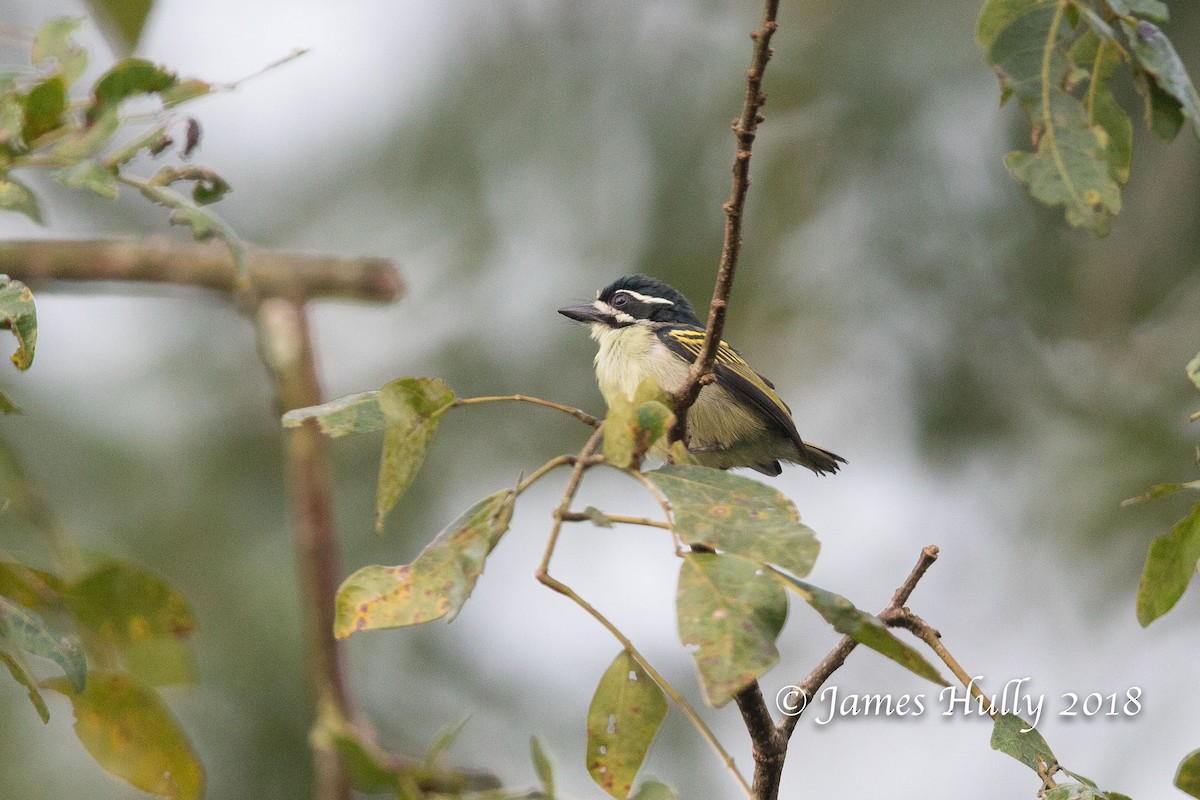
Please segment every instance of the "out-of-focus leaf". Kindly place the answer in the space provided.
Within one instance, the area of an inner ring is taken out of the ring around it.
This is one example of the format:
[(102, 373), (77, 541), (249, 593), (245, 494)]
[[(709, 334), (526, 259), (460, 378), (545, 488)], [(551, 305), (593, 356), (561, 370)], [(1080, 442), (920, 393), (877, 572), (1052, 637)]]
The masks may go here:
[[(37, 323), (36, 308), (32, 292), (22, 282), (0, 275), (0, 329), (7, 329), (12, 331), (17, 340), (18, 347), (11, 357), (13, 363), (19, 370), (27, 370), (32, 365), (37, 341)], [(3, 181), (0, 181), (0, 205), (3, 205)]]
[(1073, 225), (1087, 228), (1101, 236), (1108, 231), (1112, 215), (1119, 212), (1121, 205), (1119, 185), (1112, 178), (1109, 166), (1107, 148), (1108, 137), (1103, 128), (1089, 124), (1083, 107), (1075, 98), (1056, 90), (1051, 96), (1051, 112), (1040, 137), (1036, 153), (1012, 152), (1005, 159), (1006, 165), (1015, 178), (1026, 185), (1034, 197), (1047, 206), (1065, 206), (1067, 220)]
[(1049, 766), (1057, 764), (1057, 760), (1040, 733), (1020, 717), (1012, 714), (1003, 714), (995, 721), (991, 741), (991, 747), (1011, 756), (1036, 772)]
[(0, 638), (27, 652), (50, 659), (59, 665), (75, 687), (83, 689), (87, 672), (86, 657), (81, 643), (77, 636), (59, 634), (50, 629), (39, 615), (0, 596)]
[(592, 699), (587, 718), (587, 766), (593, 780), (612, 797), (624, 800), (631, 794), (634, 779), (667, 712), (667, 702), (662, 690), (641, 667), (628, 651), (622, 650), (602, 677)]
[(679, 634), (684, 646), (691, 649), (706, 697), (711, 704), (719, 707), (778, 662), (779, 654), (775, 642), (787, 616), (787, 598), (783, 587), (769, 575), (759, 563), (737, 555), (727, 554), (690, 553), (683, 557), (677, 592), (677, 614)]
[(43, 220), (36, 195), (24, 184), (9, 175), (0, 178), (0, 210), (6, 210), (24, 214), (37, 223), (42, 224)]
[(44, 23), (34, 36), (31, 54), (31, 62), (36, 65), (53, 58), (57, 63), (58, 70), (67, 87), (73, 85), (82, 75), (86, 68), (88, 61), (88, 52), (76, 44), (73, 37), (82, 20), (78, 18), (61, 17), (50, 19)]
[(201, 209), (185, 205), (175, 207), (168, 219), (170, 224), (186, 226), (190, 228), (194, 239), (198, 241), (205, 241), (214, 237), (217, 233), (220, 227), (219, 223), (207, 212)]
[(116, 62), (95, 84), (92, 102), (86, 113), (87, 124), (91, 127), (104, 113), (115, 111), (123, 101), (136, 95), (161, 92), (175, 85), (178, 81), (177, 77), (162, 66), (141, 58), (127, 58)]
[(183, 731), (154, 691), (127, 674), (95, 672), (89, 674), (86, 689), (77, 693), (65, 679), (55, 678), (43, 682), (43, 687), (62, 693), (72, 702), (75, 718), (75, 731), (80, 741), (104, 769), (146, 792), (172, 800), (201, 800), (204, 793), (204, 775), (203, 768)]
[(1045, 0), (987, 0), (982, 7), (977, 23), (976, 32), (976, 41), (985, 52), (989, 50), (1000, 32), (1011, 25), (1014, 21), (1038, 5), (1047, 6), (1052, 4)]
[(536, 773), (541, 784), (545, 795), (552, 800), (555, 796), (555, 784), (552, 763), (538, 736), (532, 736), (530, 740), (531, 757)]
[(120, 121), (115, 108), (106, 111), (98, 116), (93, 123), (83, 129), (72, 131), (56, 142), (53, 149), (54, 155), (60, 160), (72, 163), (95, 156), (107, 145), (120, 126)]
[(653, 780), (642, 782), (637, 791), (630, 800), (678, 800), (678, 795), (674, 790), (665, 784)]
[(1122, 505), (1125, 506), (1148, 501), (1169, 494), (1182, 490), (1189, 490), (1200, 491), (1200, 480), (1173, 484), (1162, 484), (1151, 487), (1141, 495), (1122, 501)]
[(42, 721), (46, 724), (49, 720), (49, 712), (35, 679), (17, 652), (8, 653), (0, 647), (0, 661), (5, 664), (13, 678), (20, 684), (25, 687), (30, 700)]
[(110, 199), (117, 197), (119, 190), (119, 185), (115, 175), (92, 160), (86, 160), (80, 162), (71, 168), (57, 171), (54, 175), (55, 179), (65, 186), (73, 188), (86, 188), (103, 197)]
[(102, 27), (115, 51), (129, 53), (137, 46), (147, 18), (153, 6), (153, 0), (86, 0), (94, 17), (101, 21)]
[(607, 461), (620, 468), (639, 466), (643, 457), (652, 446), (664, 436), (674, 422), (674, 416), (668, 405), (669, 399), (653, 377), (649, 376), (640, 383), (631, 399), (619, 394), (610, 405), (604, 426), (603, 452)]
[(376, 501), (376, 529), (381, 532), (386, 515), (395, 505), (416, 476), (432, 442), (442, 417), (453, 405), (455, 394), (439, 379), (406, 377), (391, 381), (380, 390), (378, 401), (386, 423), (385, 439), (382, 452)]
[(1200, 388), (1200, 354), (1199, 354), (1191, 360), (1186, 367), (1186, 373), (1188, 377), (1199, 390)]
[(1197, 566), (1200, 561), (1200, 503), (1197, 503), (1188, 515), (1178, 522), (1170, 532), (1155, 539), (1149, 550), (1139, 587), (1136, 606), (1138, 622), (1144, 627), (1172, 609), (1181, 597), (1197, 570)]
[(675, 530), (685, 544), (704, 545), (720, 551), (745, 556), (751, 560), (771, 563), (802, 577), (809, 573), (817, 557), (820, 546), (812, 530), (800, 523), (797, 508), (787, 497), (773, 488), (755, 480), (721, 470), (691, 465), (673, 465), (650, 472), (645, 475), (669, 500)]
[(835, 629), (892, 660), (921, 677), (943, 686), (948, 685), (937, 670), (915, 649), (896, 638), (878, 618), (857, 608), (844, 597), (791, 577), (779, 572), (775, 572), (779, 579), (803, 597)]
[[(1055, 10), (1055, 2), (1015, 3), (1012, 16), (1008, 24), (995, 32), (985, 49), (987, 60), (994, 68), (1005, 91), (1014, 94), (1021, 102), (1023, 108), (1037, 121), (1043, 115), (1039, 107), (1043, 86), (1042, 76), (1045, 45)], [(1069, 64), (1056, 49), (1052, 54), (1050, 69), (1050, 80), (1056, 87)]]
[(1178, 100), (1160, 87), (1157, 81), (1144, 70), (1134, 68), (1133, 85), (1144, 98), (1144, 106), (1143, 117), (1146, 125), (1155, 135), (1164, 141), (1172, 142), (1182, 128), (1184, 121), (1182, 106)]
[(23, 104), (11, 86), (3, 86), (5, 76), (0, 75), (0, 146), (14, 152), (18, 152), (23, 149), (23, 143), (21, 139), (21, 131), (23, 123)]
[(172, 143), (173, 139), (167, 132), (166, 126), (164, 125), (152, 129), (118, 148), (106, 156), (101, 162), (101, 166), (107, 170), (114, 170), (130, 161), (143, 150), (147, 150), (153, 155), (158, 154)]
[(66, 85), (62, 76), (54, 75), (39, 83), (29, 90), (25, 98), (23, 119), (22, 136), (26, 143), (31, 143), (44, 134), (57, 129), (63, 124), (63, 115), (66, 108)]
[(151, 686), (163, 686), (194, 683), (196, 679), (195, 655), (189, 641), (175, 638), (156, 638), (132, 643), (122, 648), (121, 653), (123, 664), (129, 672), (143, 682)]
[(165, 107), (170, 108), (208, 94), (213, 90), (212, 84), (195, 78), (187, 78), (179, 81), (174, 85), (163, 90), (160, 95)]
[(467, 724), (469, 717), (465, 717), (457, 722), (443, 727), (434, 737), (426, 754), (426, 764), (432, 767), (453, 744)]
[(148, 640), (160, 638), (185, 638), (196, 629), (196, 619), (185, 597), (176, 589), (140, 566), (126, 562), (109, 562), (89, 571), (68, 589), (67, 601), (78, 622), (109, 643), (122, 648)]
[(367, 794), (391, 793), (398, 800), (415, 800), (422, 794), (399, 760), (382, 749), (373, 738), (348, 722), (340, 721), (334, 722), (324, 719), (314, 727), (310, 736), (315, 746), (336, 750), (354, 788)]
[[(62, 596), (65, 588), (63, 581), (54, 574), (28, 567), (21, 563), (13, 561), (0, 561), (0, 596), (7, 597), (25, 608), (35, 610), (63, 608)], [(10, 477), (0, 468), (0, 488), (7, 494), (13, 492), (15, 487), (8, 485)]]
[(0, 391), (0, 413), (7, 414), (19, 414), (23, 413), (22, 409), (18, 406), (2, 391)]
[(368, 391), (347, 396), (316, 406), (292, 410), (282, 416), (282, 425), (286, 428), (300, 427), (307, 419), (315, 419), (321, 432), (331, 437), (338, 437), (352, 434), (373, 432), (381, 430), (385, 427), (386, 421), (379, 404), (379, 391)]
[(336, 598), (335, 636), (343, 639), (355, 631), (405, 626), (427, 622), (446, 616), (451, 622), (467, 599), (484, 567), (487, 556), (507, 529), (515, 499), (512, 491), (506, 490), (493, 494), (471, 507), (437, 536), (410, 565), (392, 567), (375, 565), (361, 568), (346, 579), (339, 589)]
[(1122, 19), (1121, 26), (1125, 31), (1133, 58), (1148, 73), (1153, 77), (1158, 87), (1179, 102), (1183, 114), (1192, 121), (1194, 133), (1200, 139), (1200, 98), (1182, 62), (1170, 41), (1161, 30), (1151, 22), (1141, 21), (1135, 26)]
[(1182, 791), (1195, 798), (1200, 798), (1200, 748), (1188, 754), (1180, 764), (1173, 784)]
[(1109, 6), (1118, 14), (1126, 16), (1139, 16), (1161, 24), (1167, 22), (1169, 18), (1169, 11), (1167, 5), (1160, 0), (1107, 0)]

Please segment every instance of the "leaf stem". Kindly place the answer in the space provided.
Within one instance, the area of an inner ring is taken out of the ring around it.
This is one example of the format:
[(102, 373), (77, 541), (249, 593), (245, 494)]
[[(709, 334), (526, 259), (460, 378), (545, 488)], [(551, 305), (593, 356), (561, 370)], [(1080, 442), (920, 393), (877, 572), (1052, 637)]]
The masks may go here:
[(581, 410), (576, 408), (535, 397), (522, 395), (511, 395), (507, 396), (496, 396), (460, 398), (453, 401), (452, 406), (460, 406), (509, 401), (530, 403), (558, 410), (574, 417), (593, 428), (597, 428), (600, 423), (599, 419)]

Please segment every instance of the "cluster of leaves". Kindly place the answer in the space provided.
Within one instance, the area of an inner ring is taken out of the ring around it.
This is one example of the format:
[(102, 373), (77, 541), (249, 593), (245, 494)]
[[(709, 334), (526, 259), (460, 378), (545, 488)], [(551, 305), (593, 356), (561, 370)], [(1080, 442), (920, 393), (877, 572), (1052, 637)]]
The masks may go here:
[[(1060, 765), (1052, 751), (1039, 732), (1019, 716), (1011, 714), (996, 715), (991, 742), (992, 747), (1013, 757), (1038, 774), (1042, 781), (1043, 788), (1038, 795), (1046, 800), (1130, 800), (1126, 795), (1115, 792), (1100, 790), (1095, 782)], [(1055, 783), (1054, 776), (1060, 773), (1064, 774), (1078, 782), (1064, 783)]]
[[(680, 642), (691, 650), (705, 698), (718, 707), (755, 682), (780, 659), (776, 643), (788, 612), (787, 588), (798, 594), (836, 628), (925, 678), (944, 685), (942, 677), (918, 652), (895, 638), (879, 619), (854, 607), (847, 599), (804, 582), (820, 550), (814, 531), (801, 523), (794, 504), (771, 486), (737, 475), (692, 464), (676, 464), (641, 473), (641, 458), (669, 429), (670, 414), (657, 387), (647, 385), (628, 403), (613, 405), (604, 424), (603, 462), (636, 475), (661, 501), (666, 518), (661, 524), (676, 543), (680, 562), (676, 607)], [(397, 566), (369, 565), (346, 578), (337, 595), (335, 633), (340, 638), (360, 631), (399, 627), (455, 617), (469, 598), (490, 553), (506, 532), (515, 501), (532, 483), (530, 479), (481, 499), (438, 534), (411, 563)], [(374, 392), (366, 392), (284, 415), (284, 426), (315, 424), (330, 436), (384, 430), (377, 501), (380, 523), (416, 474), (444, 415), (461, 402), (439, 379), (401, 378)], [(666, 693), (638, 654), (622, 648), (600, 680), (587, 715), (587, 768), (599, 786), (616, 798), (668, 796), (654, 784), (644, 783), (635, 792), (635, 779), (668, 707)], [(614, 525), (614, 517), (589, 507), (580, 517), (602, 527)]]
[[(1173, 526), (1171, 530), (1155, 539), (1148, 552), (1137, 596), (1136, 610), (1139, 623), (1145, 626), (1167, 613), (1176, 605), (1200, 567), (1200, 502), (1197, 502), (1188, 514)], [(1176, 786), (1196, 798), (1200, 798), (1200, 748), (1188, 755), (1180, 765), (1176, 778)], [(1149, 500), (1179, 491), (1200, 491), (1200, 479), (1188, 482), (1158, 485), (1151, 488), (1141, 496), (1127, 500), (1126, 504)], [(1200, 391), (1200, 353), (1187, 366), (1187, 376)], [(1200, 420), (1200, 411), (1192, 416), (1192, 421)], [(1197, 448), (1197, 463), (1200, 467), (1200, 448)]]
[[(171, 112), (185, 103), (213, 92), (218, 87), (194, 78), (181, 78), (161, 66), (137, 57), (119, 60), (96, 80), (83, 98), (71, 94), (87, 69), (89, 54), (72, 38), (81, 21), (59, 17), (46, 22), (33, 38), (30, 66), (0, 73), (0, 209), (21, 213), (41, 223), (40, 203), (32, 189), (12, 173), (24, 169), (49, 170), (56, 181), (68, 187), (85, 189), (107, 199), (116, 198), (122, 185), (135, 189), (150, 201), (171, 209), (170, 222), (188, 226), (196, 239), (221, 238), (237, 253), (236, 236), (207, 206), (223, 197), (230, 187), (227, 182), (209, 168), (182, 163), (162, 166), (148, 178), (135, 174), (129, 167), (139, 156), (158, 157), (173, 149), (185, 160), (199, 143), (199, 125), (193, 118), (181, 119)], [(142, 97), (151, 108), (140, 115), (152, 119), (129, 134), (129, 119), (121, 114), (127, 101)], [(191, 184), (191, 191), (185, 194), (174, 187), (178, 184)], [(125, 140), (117, 143), (118, 134), (125, 134)]]
[(1144, 120), (1151, 131), (1164, 140), (1174, 140), (1187, 118), (1200, 138), (1200, 98), (1176, 51), (1159, 25), (1166, 22), (1169, 10), (1161, 0), (987, 0), (979, 17), (976, 39), (1000, 79), (1003, 102), (1014, 96), (1031, 121), (1033, 152), (1014, 151), (1004, 159), (1009, 170), (1042, 204), (1065, 207), (1067, 221), (1103, 236), (1121, 205), (1121, 189), (1129, 179), (1133, 137), (1130, 117), (1114, 98), (1110, 85), (1119, 66), (1129, 65), (1134, 85), (1144, 98)]
[[(203, 796), (204, 771), (186, 735), (164, 704), (156, 687), (193, 681), (193, 659), (189, 639), (197, 624), (187, 600), (174, 588), (138, 565), (121, 561), (105, 561), (87, 569), (50, 571), (31, 567), (0, 552), (0, 660), (24, 689), (41, 720), (47, 723), (51, 714), (42, 692), (48, 690), (64, 695), (73, 706), (77, 738), (104, 769), (144, 791), (173, 800), (189, 800)], [(49, 531), (58, 523), (23, 475), (12, 452), (0, 442), (0, 484), (6, 500), (5, 515), (26, 520), (31, 526), (43, 530), (60, 551), (67, 546), (59, 533)], [(63, 676), (39, 679), (29, 655), (55, 662)]]

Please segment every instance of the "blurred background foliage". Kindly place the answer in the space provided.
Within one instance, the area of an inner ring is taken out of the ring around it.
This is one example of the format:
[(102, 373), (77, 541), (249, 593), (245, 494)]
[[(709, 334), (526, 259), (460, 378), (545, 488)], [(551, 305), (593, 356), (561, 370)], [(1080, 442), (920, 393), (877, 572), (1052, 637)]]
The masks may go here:
[[(849, 457), (844, 474), (821, 480), (791, 472), (778, 480), (826, 546), (812, 579), (868, 608), (881, 608), (924, 544), (939, 543), (944, 556), (912, 600), (969, 669), (1001, 681), (1028, 674), (1047, 695), (1146, 688), (1146, 712), (1133, 720), (1049, 721), (1041, 731), (1071, 767), (1133, 796), (1160, 796), (1181, 756), (1196, 745), (1192, 685), (1170, 665), (1189, 658), (1196, 596), (1144, 633), (1133, 620), (1133, 595), (1148, 542), (1182, 515), (1187, 497), (1124, 510), (1117, 504), (1151, 484), (1194, 477), (1195, 395), (1182, 371), (1200, 340), (1200, 146), (1188, 135), (1167, 146), (1136, 124), (1132, 176), (1110, 237), (1097, 241), (1031, 201), (1001, 163), (1027, 129), (1016, 109), (999, 109), (996, 82), (972, 39), (979, 3), (784, 0), (754, 162), (743, 255), (726, 336), (781, 387), (806, 437)], [(592, 345), (553, 310), (631, 271), (654, 273), (702, 304), (712, 288), (741, 86), (759, 6), (727, 0), (573, 3), (548, 0), (197, 3), (157, 0), (136, 52), (188, 75), (235, 80), (302, 46), (311, 54), (194, 108), (205, 133), (200, 156), (235, 187), (217, 210), (250, 241), (263, 246), (394, 257), (410, 288), (393, 308), (322, 304), (315, 311), (318, 352), (329, 397), (379, 386), (396, 375), (440, 375), (460, 396), (519, 392), (602, 410), (591, 372)], [(84, 550), (140, 561), (184, 590), (198, 616), (198, 686), (165, 692), (207, 766), (210, 798), (301, 798), (310, 792), (296, 581), (281, 477), (280, 432), (248, 324), (207, 295), (115, 287), (48, 287), (39, 294), (39, 357), (29, 374), (5, 376), (5, 390), (28, 413), (3, 420), (3, 434)], [(354, 679), (386, 745), (419, 754), (441, 726), (472, 715), (449, 761), (493, 770), (517, 786), (535, 780), (525, 752), (531, 732), (551, 743), (562, 787), (581, 798), (599, 796), (582, 764), (586, 699), (616, 647), (531, 578), (549, 515), (535, 500), (519, 511), (464, 614), (453, 626), (382, 633), (350, 644)], [(535, 408), (456, 409), (382, 538), (370, 532), (378, 442), (359, 437), (335, 443), (345, 573), (365, 563), (404, 563), (457, 512), (582, 438), (579, 423)], [(784, 792), (864, 794), (883, 773), (898, 796), (940, 796), (943, 786), (988, 780), (997, 797), (1035, 792), (1024, 769), (987, 749), (987, 724), (931, 716), (918, 720), (850, 720), (798, 732)], [(700, 698), (671, 618), (672, 560), (665, 544), (631, 532), (579, 531), (559, 560), (563, 577), (611, 611), (673, 680)], [(67, 730), (71, 714), (60, 700), (43, 728), (18, 685), (0, 681), (0, 798), (138, 797), (95, 767)], [(131, 197), (109, 204), (32, 179), (44, 200), (48, 226), (0, 218), (0, 235), (71, 237), (162, 232), (162, 214)], [(646, 768), (692, 797), (734, 796), (734, 786), (674, 712)], [(796, 682), (827, 649), (832, 636), (799, 609), (780, 643), (787, 656), (763, 686)], [(11, 63), (45, 16), (87, 12), (67, 0), (0, 0), (0, 45)], [(864, 654), (837, 676), (844, 691), (928, 691)], [(1167, 31), (1194, 75), (1200, 71), (1200, 7), (1177, 1)], [(4, 548), (32, 562), (48, 558), (35, 534), (0, 516)], [(598, 481), (583, 503), (645, 511), (617, 478)], [(718, 731), (750, 763), (735, 712), (717, 713)], [(107, 45), (94, 25), (82, 37), (100, 55)], [(1118, 97), (1136, 115), (1139, 97)]]

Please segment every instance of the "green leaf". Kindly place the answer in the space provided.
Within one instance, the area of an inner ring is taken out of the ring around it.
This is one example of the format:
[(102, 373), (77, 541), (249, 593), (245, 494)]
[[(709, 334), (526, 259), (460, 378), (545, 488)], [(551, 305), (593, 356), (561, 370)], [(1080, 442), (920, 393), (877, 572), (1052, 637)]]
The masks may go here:
[(94, 96), (85, 116), (88, 127), (92, 125), (105, 113), (116, 110), (124, 100), (139, 94), (150, 94), (163, 91), (175, 85), (178, 81), (177, 77), (163, 67), (141, 58), (126, 58), (117, 62), (98, 80), (94, 88)]
[(1006, 165), (1015, 178), (1028, 186), (1034, 198), (1048, 206), (1065, 205), (1067, 219), (1072, 225), (1085, 227), (1099, 235), (1107, 233), (1112, 215), (1120, 212), (1121, 200), (1118, 184), (1112, 179), (1108, 161), (1108, 135), (1099, 125), (1089, 125), (1084, 107), (1075, 98), (1056, 90), (1051, 95), (1051, 116), (1046, 122), (1035, 153), (1012, 152), (1005, 159)]
[(624, 800), (630, 796), (634, 779), (667, 712), (667, 702), (662, 690), (642, 668), (628, 651), (622, 650), (603, 675), (592, 699), (587, 718), (587, 765), (593, 780), (612, 797)]
[(153, 0), (86, 0), (93, 14), (102, 24), (102, 27), (114, 50), (127, 53), (135, 48), (139, 40), (147, 18), (153, 6)]
[(1162, 484), (1151, 487), (1141, 495), (1122, 501), (1121, 505), (1125, 506), (1148, 501), (1169, 494), (1182, 490), (1189, 490), (1200, 491), (1200, 480), (1173, 484)]
[[(21, 138), (21, 132), (23, 124), (23, 104), (11, 86), (0, 88), (0, 148), (4, 148), (14, 153), (23, 151), (24, 147)], [(2, 84), (4, 76), (0, 76), (0, 84)]]
[(938, 671), (915, 649), (896, 638), (878, 618), (857, 608), (844, 597), (775, 571), (776, 576), (805, 599), (837, 631), (878, 652), (921, 677), (943, 686), (949, 685)]
[(210, 214), (202, 209), (183, 204), (184, 205), (173, 206), (173, 210), (168, 219), (170, 224), (190, 227), (194, 239), (198, 241), (205, 241), (214, 237), (221, 227), (218, 221)]
[(164, 107), (171, 108), (200, 97), (207, 95), (213, 91), (213, 84), (194, 78), (187, 78), (164, 90), (160, 94)]
[[(11, 357), (12, 362), (20, 371), (29, 369), (33, 361), (37, 337), (37, 324), (36, 309), (32, 292), (21, 282), (0, 274), (0, 329), (7, 329), (12, 331), (17, 340), (18, 347)], [(0, 198), (3, 192), (3, 182), (0, 180)]]
[(185, 597), (176, 589), (155, 575), (135, 564), (113, 561), (92, 569), (68, 588), (66, 596), (67, 603), (79, 624), (89, 629), (103, 640), (119, 648), (124, 648), (153, 639), (170, 638), (180, 639), (190, 636), (195, 630), (197, 621)]
[(62, 76), (54, 75), (30, 89), (24, 100), (22, 136), (26, 143), (32, 143), (41, 136), (62, 126), (64, 113), (66, 109), (66, 85)]
[(1135, 26), (1122, 19), (1121, 26), (1125, 31), (1133, 58), (1154, 80), (1158, 87), (1179, 102), (1183, 114), (1192, 121), (1194, 131), (1200, 139), (1200, 98), (1182, 62), (1170, 41), (1161, 30), (1151, 22), (1141, 21)]
[(685, 646), (691, 649), (706, 697), (711, 704), (719, 707), (778, 662), (779, 654), (775, 642), (787, 616), (787, 597), (783, 587), (767, 574), (758, 562), (736, 555), (690, 553), (683, 557), (677, 592), (677, 614), (680, 639)]
[(1144, 627), (1171, 610), (1180, 598), (1197, 570), (1197, 565), (1200, 560), (1200, 503), (1197, 503), (1188, 515), (1178, 522), (1169, 533), (1156, 538), (1150, 547), (1139, 587), (1136, 606), (1138, 622)]
[[(64, 583), (54, 574), (28, 567), (20, 562), (10, 561), (0, 561), (0, 596), (7, 597), (27, 609), (40, 610), (46, 609), (59, 610), (63, 608), (62, 594), (64, 590)], [(12, 494), (22, 491), (11, 485), (6, 474), (3, 489), (8, 501), (13, 502)]]
[(386, 515), (396, 504), (417, 474), (435, 435), (442, 416), (452, 407), (455, 394), (439, 379), (405, 377), (392, 381), (380, 390), (378, 401), (386, 423), (385, 439), (382, 450), (376, 501), (376, 529), (381, 532)]
[(989, 50), (999, 34), (1016, 20), (1038, 5), (1047, 6), (1046, 0), (987, 0), (980, 12), (976, 29), (976, 41), (985, 52)]
[(555, 784), (552, 763), (538, 736), (531, 736), (530, 741), (531, 758), (538, 778), (543, 788), (543, 793), (552, 800), (555, 796)]
[(7, 653), (0, 647), (0, 661), (5, 664), (13, 678), (20, 684), (26, 688), (28, 696), (43, 723), (47, 723), (49, 719), (49, 712), (35, 679), (18, 652)]
[(146, 792), (172, 800), (201, 800), (204, 792), (204, 771), (185, 734), (155, 692), (127, 674), (94, 672), (89, 674), (86, 689), (77, 693), (65, 679), (57, 678), (43, 682), (43, 687), (62, 693), (72, 702), (75, 718), (75, 731), (80, 741), (104, 769)]
[(72, 36), (82, 22), (81, 18), (60, 17), (47, 20), (34, 36), (31, 54), (31, 64), (38, 65), (50, 59), (55, 60), (66, 86), (71, 86), (83, 75), (88, 62), (88, 52), (77, 45)]
[(386, 421), (379, 403), (379, 391), (369, 391), (343, 397), (320, 405), (292, 410), (284, 414), (281, 421), (284, 428), (301, 427), (307, 419), (315, 420), (323, 434), (334, 438), (353, 434), (374, 432), (384, 429)]
[(26, 185), (9, 175), (0, 179), (0, 209), (18, 212), (24, 214), (38, 224), (42, 224), (43, 220), (36, 196)]
[(76, 687), (82, 689), (86, 678), (86, 657), (80, 640), (75, 635), (59, 635), (49, 628), (39, 615), (0, 596), (0, 640), (6, 640), (29, 653), (47, 658), (57, 663)]
[(672, 465), (645, 474), (648, 479), (669, 499), (674, 528), (684, 544), (703, 545), (720, 551), (744, 556), (753, 561), (771, 563), (802, 577), (809, 573), (817, 557), (820, 546), (813, 531), (799, 522), (799, 514), (793, 503), (779, 491), (755, 480), (721, 470), (691, 465)]
[[(1055, 3), (1039, 2), (1027, 5), (1024, 12), (1012, 19), (1011, 23), (998, 32), (986, 51), (988, 61), (996, 71), (1003, 88), (1017, 97), (1026, 111), (1037, 121), (1043, 116), (1040, 107), (1044, 80), (1042, 75), (1045, 47), (1055, 13)], [(1052, 51), (1049, 78), (1053, 86), (1058, 86), (1069, 65), (1059, 50)]]
[(23, 413), (22, 409), (18, 406), (2, 391), (0, 391), (0, 413), (7, 414), (19, 414)]
[(1200, 798), (1200, 748), (1188, 754), (1180, 764), (1174, 780), (1174, 785), (1184, 792), (1195, 798)]
[(1169, 11), (1167, 5), (1160, 0), (1106, 0), (1115, 13), (1125, 16), (1137, 16), (1146, 18), (1159, 23), (1166, 23), (1169, 18)]
[(1133, 85), (1144, 98), (1144, 106), (1143, 117), (1146, 125), (1157, 137), (1167, 142), (1173, 141), (1184, 125), (1184, 117), (1181, 102), (1161, 88), (1157, 82), (1144, 70), (1135, 67), (1133, 77)]
[(117, 197), (119, 190), (119, 184), (113, 172), (90, 160), (86, 160), (78, 163), (72, 168), (57, 171), (54, 175), (55, 179), (65, 186), (72, 188), (86, 188), (103, 197), (110, 199)]
[(410, 565), (392, 567), (375, 565), (361, 568), (346, 579), (338, 590), (335, 603), (336, 611), (334, 633), (340, 639), (356, 631), (405, 626), (428, 622), (446, 616), (451, 622), (468, 598), (484, 567), (486, 558), (506, 530), (511, 517), (515, 496), (511, 490), (504, 490), (488, 497), (471, 507), (439, 534)]
[(106, 156), (100, 165), (107, 170), (114, 171), (119, 167), (127, 163), (139, 154), (142, 150), (146, 150), (155, 155), (161, 152), (174, 142), (168, 133), (165, 125), (154, 128), (137, 137)]
[(641, 460), (651, 447), (663, 437), (674, 423), (674, 415), (669, 406), (670, 399), (652, 375), (641, 381), (631, 399), (619, 394), (609, 407), (605, 422), (603, 444), (603, 453), (608, 461), (619, 468), (640, 467)]
[(1003, 714), (995, 721), (991, 741), (991, 747), (1013, 757), (1036, 772), (1057, 763), (1056, 758), (1039, 732), (1017, 715)]
[(676, 792), (667, 785), (657, 781), (651, 780), (642, 783), (638, 790), (630, 800), (678, 800), (678, 796)]
[(323, 718), (314, 728), (311, 735), (314, 746), (336, 751), (353, 787), (359, 791), (370, 794), (389, 792), (398, 800), (416, 800), (421, 794), (417, 785), (408, 774), (403, 763), (380, 747), (371, 736), (346, 721), (332, 722)]
[(469, 720), (469, 717), (465, 717), (457, 722), (444, 727), (435, 735), (427, 752), (425, 761), (428, 766), (432, 767), (455, 742)]
[(55, 144), (53, 152), (56, 159), (72, 163), (95, 156), (107, 145), (120, 126), (120, 120), (115, 109), (110, 109), (99, 115), (97, 119), (85, 128), (73, 131), (66, 135)]

